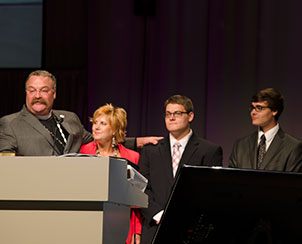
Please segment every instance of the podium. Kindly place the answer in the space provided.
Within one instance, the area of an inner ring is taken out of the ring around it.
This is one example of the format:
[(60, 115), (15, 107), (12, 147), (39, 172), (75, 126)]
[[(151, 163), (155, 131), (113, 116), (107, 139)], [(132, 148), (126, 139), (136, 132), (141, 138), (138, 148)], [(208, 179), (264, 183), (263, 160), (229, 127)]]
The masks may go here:
[(120, 159), (93, 157), (0, 157), (0, 243), (19, 244), (76, 244), (125, 243), (129, 229), (130, 215), (130, 207), (147, 207), (147, 196), (127, 181), (127, 164), (125, 160)]
[(302, 229), (301, 225), (302, 213), (302, 174), (296, 173), (235, 169), (214, 167), (214, 168), (185, 165), (181, 170), (172, 191), (161, 222), (153, 240), (153, 244), (169, 243), (178, 244), (214, 244), (218, 243), (231, 244), (275, 244), (302, 243)]

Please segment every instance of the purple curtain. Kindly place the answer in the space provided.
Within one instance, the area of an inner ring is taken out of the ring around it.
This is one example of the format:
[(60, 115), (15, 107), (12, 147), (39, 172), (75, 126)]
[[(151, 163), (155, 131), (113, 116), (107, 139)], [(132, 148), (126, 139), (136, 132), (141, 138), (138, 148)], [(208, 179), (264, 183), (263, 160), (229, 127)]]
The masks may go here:
[[(87, 0), (63, 1), (54, 0), (45, 2), (43, 67), (54, 73), (58, 79), (58, 93), (55, 107), (70, 110), (77, 113), (85, 126), (90, 130), (90, 125), (87, 118), (100, 106), (109, 103), (125, 108), (128, 113), (128, 136), (167, 135), (163, 117), (165, 99), (174, 94), (183, 94), (192, 98), (195, 108), (195, 118), (191, 126), (197, 134), (222, 146), (224, 150), (224, 163), (227, 163), (234, 141), (254, 130), (250, 123), (248, 108), (250, 97), (256, 90), (268, 87), (276, 87), (285, 97), (285, 109), (280, 119), (280, 123), (283, 129), (298, 138), (302, 138), (301, 113), (297, 112), (302, 103), (299, 93), (302, 87), (301, 51), (302, 35), (300, 30), (302, 1), (289, 0), (236, 0), (227, 1), (219, 0), (157, 0), (155, 16), (134, 16), (134, 0)], [(18, 111), (24, 102), (24, 79), (30, 70), (12, 70), (0, 70), (1, 87), (4, 92), (0, 99), (1, 115)]]
[(280, 120), (281, 125), (285, 130), (301, 139), (302, 131), (300, 125), (301, 115), (296, 113), (296, 109), (302, 102), (297, 93), (302, 85), (300, 81), (301, 33), (298, 26), (302, 18), (298, 12), (302, 4), (298, 1), (226, 1), (174, 0), (156, 1), (156, 16), (133, 16), (133, 0), (113, 0), (109, 3), (105, 1), (89, 1), (89, 32), (88, 68), (89, 92), (88, 105), (90, 114), (99, 106), (107, 102), (126, 108), (128, 112), (128, 135), (136, 136), (153, 135), (166, 135), (163, 117), (163, 103), (170, 95), (179, 93), (191, 97), (195, 106), (195, 119), (192, 126), (197, 134), (223, 146), (224, 152), (224, 162), (226, 166), (234, 141), (250, 132), (255, 129), (251, 126), (248, 110), (251, 95), (258, 89), (273, 87), (279, 89), (286, 99), (286, 108)]

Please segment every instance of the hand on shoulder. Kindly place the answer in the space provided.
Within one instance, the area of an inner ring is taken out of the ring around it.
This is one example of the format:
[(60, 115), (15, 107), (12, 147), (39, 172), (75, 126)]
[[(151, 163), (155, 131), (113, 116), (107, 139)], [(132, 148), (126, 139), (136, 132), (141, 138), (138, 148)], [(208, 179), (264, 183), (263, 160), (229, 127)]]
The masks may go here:
[(136, 138), (137, 146), (138, 148), (142, 148), (144, 145), (149, 144), (151, 143), (155, 145), (157, 144), (159, 140), (163, 139), (164, 137), (151, 136), (149, 137), (138, 137)]

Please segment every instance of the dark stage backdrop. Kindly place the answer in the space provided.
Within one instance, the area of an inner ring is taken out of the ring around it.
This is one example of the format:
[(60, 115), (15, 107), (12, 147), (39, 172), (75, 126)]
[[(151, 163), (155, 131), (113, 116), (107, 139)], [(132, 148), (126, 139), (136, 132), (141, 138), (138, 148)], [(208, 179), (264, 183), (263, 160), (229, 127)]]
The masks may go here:
[[(124, 107), (128, 112), (128, 136), (166, 135), (163, 116), (163, 104), (166, 98), (177, 93), (191, 97), (195, 106), (195, 119), (191, 126), (197, 134), (222, 146), (224, 150), (224, 162), (226, 166), (235, 139), (252, 132), (248, 110), (249, 100), (252, 94), (259, 89), (273, 87), (279, 89), (286, 99), (285, 108), (280, 120), (283, 129), (298, 138), (302, 139), (302, 116), (299, 111), (302, 104), (302, 99), (300, 94), (302, 74), (301, 64), (302, 44), (301, 26), (302, 18), (301, 12), (302, 2), (298, 0), (240, 0), (234, 1), (210, 0), (156, 0), (155, 16), (134, 16), (134, 0), (88, 0), (60, 1), (54, 0), (45, 2), (43, 68), (48, 69), (58, 76), (58, 90), (56, 107), (75, 111), (90, 131), (90, 126), (87, 119), (97, 107), (110, 102), (117, 106)], [(28, 70), (1, 70), (0, 75), (3, 91), (0, 105), (2, 115), (20, 110), (24, 100), (23, 77)]]
[(300, 94), (301, 86), (301, 33), (299, 25), (302, 20), (299, 10), (302, 6), (301, 1), (241, 1), (228, 1), (172, 0), (156, 1), (156, 16), (133, 16), (133, 0), (94, 1), (89, 4), (89, 73), (89, 97), (88, 101), (90, 114), (99, 105), (109, 102), (125, 107), (129, 114), (128, 135), (166, 135), (163, 117), (163, 102), (169, 95), (180, 93), (191, 97), (195, 106), (195, 119), (192, 125), (197, 134), (223, 146), (224, 152), (224, 160), (226, 164), (235, 140), (253, 131), (248, 111), (249, 100), (252, 94), (259, 89), (273, 87), (279, 89), (286, 99), (285, 110), (280, 121), (282, 128), (300, 139), (302, 135), (302, 115), (298, 112), (302, 102)]

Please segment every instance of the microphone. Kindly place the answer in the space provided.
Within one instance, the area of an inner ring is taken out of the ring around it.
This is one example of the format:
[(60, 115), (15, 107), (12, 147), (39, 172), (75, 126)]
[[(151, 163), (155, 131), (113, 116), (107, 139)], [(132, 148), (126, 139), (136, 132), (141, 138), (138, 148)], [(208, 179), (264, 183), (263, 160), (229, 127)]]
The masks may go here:
[(60, 114), (58, 118), (55, 114), (54, 117), (57, 124), (61, 124), (64, 120), (65, 116), (62, 114)]
[(65, 117), (62, 113), (61, 115), (60, 113), (59, 118), (58, 117), (54, 115), (55, 120), (57, 124), (57, 126), (62, 137), (66, 145), (67, 141), (67, 140), (64, 133), (63, 132), (62, 127), (61, 129), (61, 124), (64, 120)]
[(59, 115), (60, 118), (58, 122), (61, 124), (64, 120), (65, 116), (62, 114)]

